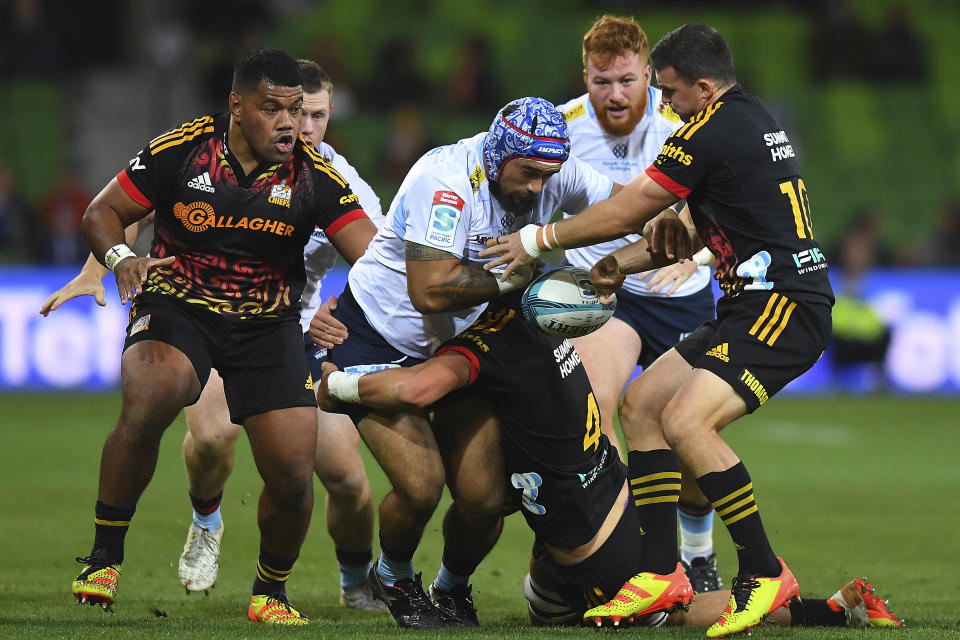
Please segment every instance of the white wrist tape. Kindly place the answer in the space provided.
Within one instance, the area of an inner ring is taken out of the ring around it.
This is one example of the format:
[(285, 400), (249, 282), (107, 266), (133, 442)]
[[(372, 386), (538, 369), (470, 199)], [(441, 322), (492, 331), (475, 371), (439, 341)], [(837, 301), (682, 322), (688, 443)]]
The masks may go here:
[(365, 374), (357, 373), (349, 373), (341, 371), (334, 371), (327, 377), (327, 385), (329, 394), (341, 401), (356, 404), (361, 404), (358, 387), (360, 377)]
[(114, 246), (107, 250), (104, 256), (104, 265), (112, 272), (117, 264), (122, 260), (128, 257), (136, 257), (136, 255), (128, 245), (122, 243)]
[(534, 224), (526, 224), (520, 231), (520, 238), (525, 251), (531, 257), (535, 259), (540, 257), (543, 253), (537, 242), (537, 235), (541, 227)]
[(505, 267), (496, 268), (491, 270), (490, 273), (495, 276), (500, 295), (526, 287), (532, 278), (533, 272), (533, 265), (524, 265), (510, 272), (506, 281), (502, 281), (499, 279), (502, 274)]
[(708, 248), (704, 247), (696, 253), (693, 257), (694, 262), (699, 265), (704, 266), (710, 265), (713, 261), (714, 257), (712, 253)]

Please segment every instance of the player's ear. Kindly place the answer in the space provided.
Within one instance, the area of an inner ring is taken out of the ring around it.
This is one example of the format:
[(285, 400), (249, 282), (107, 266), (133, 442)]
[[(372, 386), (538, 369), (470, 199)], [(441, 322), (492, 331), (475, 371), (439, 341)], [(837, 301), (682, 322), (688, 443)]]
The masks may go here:
[(587, 70), (584, 67), (583, 72), (583, 80), (585, 85), (589, 90), (588, 74)]
[(240, 117), (240, 109), (241, 97), (238, 93), (231, 91), (228, 97), (228, 108), (233, 118), (239, 121)]

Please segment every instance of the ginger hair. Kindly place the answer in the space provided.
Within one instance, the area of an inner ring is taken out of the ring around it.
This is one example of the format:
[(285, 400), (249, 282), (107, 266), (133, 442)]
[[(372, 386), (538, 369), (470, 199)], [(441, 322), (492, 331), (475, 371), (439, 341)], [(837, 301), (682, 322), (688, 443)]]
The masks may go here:
[(650, 47), (645, 33), (636, 20), (631, 17), (620, 17), (609, 15), (603, 15), (595, 21), (583, 38), (583, 61), (585, 69), (590, 56), (597, 56), (596, 62), (605, 67), (615, 58), (625, 52), (635, 52), (643, 61), (648, 59)]

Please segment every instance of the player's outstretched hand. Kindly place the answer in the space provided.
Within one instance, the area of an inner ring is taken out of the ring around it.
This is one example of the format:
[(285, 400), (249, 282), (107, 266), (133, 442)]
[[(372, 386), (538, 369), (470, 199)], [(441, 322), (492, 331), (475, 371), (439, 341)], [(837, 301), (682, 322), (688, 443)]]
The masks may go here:
[(336, 296), (331, 296), (326, 302), (321, 305), (311, 320), (308, 331), (311, 340), (318, 346), (329, 349), (343, 343), (348, 338), (348, 331), (345, 325), (333, 317), (332, 313), (337, 307), (338, 302)]
[(531, 263), (536, 259), (529, 255), (525, 249), (519, 231), (511, 234), (492, 238), (487, 241), (486, 247), (479, 252), (479, 257), (492, 257), (493, 259), (484, 264), (484, 269), (488, 271), (501, 265), (507, 265), (499, 277), (504, 283), (511, 272), (523, 266)]
[(328, 391), (328, 378), (331, 373), (338, 370), (337, 366), (330, 362), (324, 362), (321, 364), (322, 372), (321, 380), (315, 383), (316, 393), (316, 398), (319, 409), (325, 411), (332, 411), (336, 409), (340, 403), (337, 399), (331, 396)]
[(648, 242), (648, 251), (655, 256), (664, 256), (668, 259), (677, 261), (692, 258), (692, 243), (688, 229), (676, 213), (671, 210), (666, 210), (649, 221), (644, 227), (643, 236)]
[(698, 265), (692, 260), (681, 260), (683, 261), (657, 269), (641, 272), (636, 276), (641, 280), (653, 274), (651, 278), (646, 284), (646, 288), (653, 293), (663, 292), (666, 296), (671, 296), (687, 280), (697, 271)]
[(146, 256), (148, 257), (129, 257), (122, 260), (113, 267), (121, 303), (125, 304), (136, 296), (142, 293), (142, 285), (146, 282), (149, 271), (154, 268), (172, 265), (175, 261), (175, 255), (163, 259)]
[(50, 312), (55, 310), (65, 302), (70, 299), (86, 295), (92, 295), (99, 306), (106, 306), (105, 297), (105, 289), (99, 276), (89, 272), (82, 271), (58, 291), (50, 295), (39, 310), (40, 314), (46, 317)]
[(600, 302), (608, 305), (611, 301), (611, 296), (623, 283), (626, 276), (621, 273), (620, 266), (616, 259), (613, 255), (608, 255), (599, 260), (592, 268), (590, 273), (592, 282), (596, 286), (598, 293)]

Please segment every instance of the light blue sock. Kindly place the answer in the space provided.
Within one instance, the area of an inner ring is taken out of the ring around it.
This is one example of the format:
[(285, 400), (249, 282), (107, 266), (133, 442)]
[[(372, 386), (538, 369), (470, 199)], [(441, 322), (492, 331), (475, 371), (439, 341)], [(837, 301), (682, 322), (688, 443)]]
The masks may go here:
[(445, 564), (441, 562), (441, 566), (433, 583), (437, 587), (445, 591), (450, 591), (457, 586), (468, 586), (470, 577), (469, 575), (463, 576), (456, 574), (449, 570)]
[(696, 557), (709, 557), (713, 552), (713, 540), (712, 536), (714, 515), (713, 509), (704, 515), (695, 515), (678, 510), (681, 543), (680, 545), (681, 559), (688, 564)]
[(215, 531), (222, 526), (222, 517), (219, 505), (214, 511), (208, 514), (201, 514), (194, 510), (193, 513), (193, 521), (199, 526), (207, 528), (210, 532)]
[(392, 586), (398, 581), (406, 579), (413, 579), (414, 575), (412, 560), (402, 561), (391, 560), (382, 553), (377, 563), (377, 572), (383, 583), (388, 586)]
[(338, 562), (340, 574), (340, 585), (343, 590), (360, 587), (366, 584), (368, 574), (370, 565), (350, 565)]

